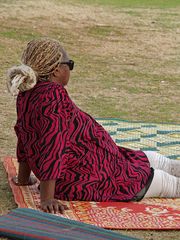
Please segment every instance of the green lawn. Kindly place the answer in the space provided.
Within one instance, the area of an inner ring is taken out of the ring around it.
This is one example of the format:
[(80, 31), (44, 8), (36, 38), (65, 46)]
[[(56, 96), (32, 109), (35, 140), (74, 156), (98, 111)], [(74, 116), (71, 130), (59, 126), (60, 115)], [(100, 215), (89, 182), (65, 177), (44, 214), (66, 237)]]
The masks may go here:
[(135, 7), (154, 8), (174, 8), (178, 6), (180, 6), (180, 1), (178, 0), (85, 0), (87, 1), (80, 0), (79, 2), (92, 4), (107, 5), (119, 7), (126, 7), (131, 8)]

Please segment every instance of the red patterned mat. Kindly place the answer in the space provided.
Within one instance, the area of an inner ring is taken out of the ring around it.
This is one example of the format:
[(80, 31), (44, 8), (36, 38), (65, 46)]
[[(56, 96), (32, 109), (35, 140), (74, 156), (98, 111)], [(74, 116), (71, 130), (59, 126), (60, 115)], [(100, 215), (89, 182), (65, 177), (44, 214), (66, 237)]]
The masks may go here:
[[(68, 206), (68, 209), (63, 216), (67, 218), (95, 225), (101, 227), (109, 229), (148, 229), (165, 230), (169, 230), (173, 229), (180, 230), (180, 199), (162, 199), (155, 198), (151, 199), (146, 199), (139, 202), (131, 202), (127, 203), (121, 202), (88, 202), (78, 201), (72, 202), (60, 201)], [(17, 169), (18, 164), (16, 159), (9, 157), (3, 158), (3, 163), (8, 175), (9, 182), (13, 192), (15, 200), (19, 207), (23, 208), (27, 208), (40, 209), (40, 201), (38, 187), (37, 189), (38, 184), (33, 186), (29, 186), (19, 187), (14, 185), (11, 180), (12, 176), (16, 175)]]

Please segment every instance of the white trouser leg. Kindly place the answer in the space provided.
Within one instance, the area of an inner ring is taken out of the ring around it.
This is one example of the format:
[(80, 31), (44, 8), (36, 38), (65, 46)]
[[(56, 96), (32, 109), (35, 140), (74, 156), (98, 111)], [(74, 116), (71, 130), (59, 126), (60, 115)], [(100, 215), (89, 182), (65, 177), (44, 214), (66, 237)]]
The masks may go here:
[(144, 151), (144, 152), (148, 158), (149, 162), (150, 162), (150, 166), (155, 169), (160, 169), (170, 174), (175, 176), (180, 177), (180, 160), (173, 160), (166, 157), (158, 153), (151, 151)]
[(154, 176), (151, 184), (149, 188), (144, 197), (144, 198), (153, 197), (159, 197), (172, 198), (174, 197), (179, 198), (180, 196), (180, 178), (178, 178), (169, 174), (168, 173), (158, 169), (155, 169), (154, 172)]

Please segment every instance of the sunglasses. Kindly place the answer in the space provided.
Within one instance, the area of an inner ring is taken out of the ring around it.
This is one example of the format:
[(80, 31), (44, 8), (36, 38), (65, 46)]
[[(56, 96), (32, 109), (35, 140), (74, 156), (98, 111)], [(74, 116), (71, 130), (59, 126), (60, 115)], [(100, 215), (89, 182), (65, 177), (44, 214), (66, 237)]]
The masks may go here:
[(66, 62), (61, 62), (61, 64), (63, 64), (68, 65), (69, 69), (69, 70), (73, 70), (74, 66), (74, 61), (72, 60), (70, 60)]

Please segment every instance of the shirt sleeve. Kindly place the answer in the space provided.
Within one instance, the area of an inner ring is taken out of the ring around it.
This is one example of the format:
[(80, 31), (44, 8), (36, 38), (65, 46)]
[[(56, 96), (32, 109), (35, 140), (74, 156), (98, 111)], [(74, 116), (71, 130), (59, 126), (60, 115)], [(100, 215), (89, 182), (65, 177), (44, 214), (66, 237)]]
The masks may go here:
[(38, 171), (39, 180), (57, 180), (61, 175), (62, 170), (66, 164), (66, 141), (68, 129), (67, 122), (67, 114), (66, 116), (67, 109), (67, 105), (65, 104), (66, 100), (66, 92), (62, 91), (58, 89), (53, 90), (48, 101), (48, 103), (42, 104), (39, 119), (40, 129), (40, 134), (38, 138), (36, 149), (38, 149), (39, 157), (36, 162), (36, 168)]

